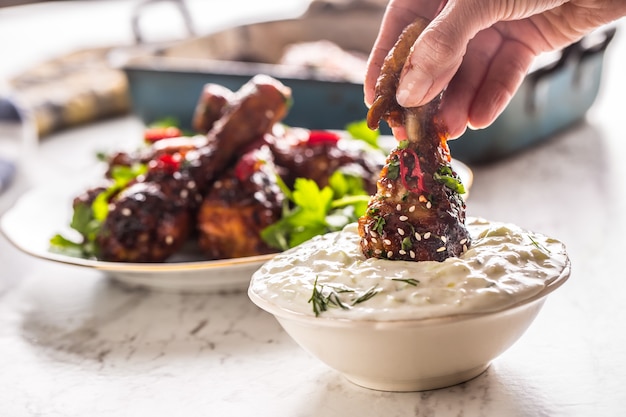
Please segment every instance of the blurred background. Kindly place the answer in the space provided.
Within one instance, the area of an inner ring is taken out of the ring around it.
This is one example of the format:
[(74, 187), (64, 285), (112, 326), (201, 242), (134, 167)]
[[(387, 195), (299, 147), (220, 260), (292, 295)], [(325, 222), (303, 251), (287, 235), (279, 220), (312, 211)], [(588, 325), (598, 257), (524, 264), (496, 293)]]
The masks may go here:
[[(11, 163), (25, 144), (34, 144), (50, 136), (74, 127), (121, 116), (134, 115), (147, 124), (166, 117), (175, 118), (187, 128), (203, 84), (213, 81), (235, 90), (256, 73), (272, 74), (293, 89), (294, 104), (286, 120), (287, 124), (312, 128), (342, 129), (350, 122), (364, 118), (367, 110), (363, 104), (362, 83), (367, 55), (376, 36), (386, 0), (231, 0), (224, 2), (205, 0), (78, 0), (56, 1), (0, 0), (0, 123), (1, 190), (15, 170)], [(453, 141), (450, 145), (455, 157), (467, 163), (491, 162), (519, 151), (579, 122), (591, 107), (600, 91), (605, 55), (616, 33), (615, 27), (606, 27), (563, 51), (540, 58), (509, 107), (493, 126), (481, 131), (467, 131), (468, 140)]]

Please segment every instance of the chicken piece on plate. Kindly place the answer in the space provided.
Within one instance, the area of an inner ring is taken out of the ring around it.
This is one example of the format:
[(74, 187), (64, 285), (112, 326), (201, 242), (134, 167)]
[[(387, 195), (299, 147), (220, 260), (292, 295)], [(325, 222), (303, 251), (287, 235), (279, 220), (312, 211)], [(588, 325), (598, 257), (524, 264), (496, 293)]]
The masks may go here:
[(198, 214), (199, 245), (205, 254), (211, 259), (235, 258), (276, 252), (261, 239), (260, 234), (264, 228), (274, 223), (280, 218), (284, 196), (276, 181), (276, 170), (272, 162), (273, 158), (268, 146), (264, 145), (243, 154), (233, 169), (228, 171), (214, 183), (212, 188), (201, 204)]
[(207, 83), (204, 86), (195, 108), (192, 120), (192, 127), (195, 132), (206, 134), (213, 126), (215, 122), (221, 118), (227, 108), (228, 103), (232, 100), (234, 93), (227, 88), (219, 84)]
[(343, 137), (335, 132), (311, 130), (296, 128), (290, 128), (284, 132), (278, 132), (274, 135), (266, 135), (266, 140), (270, 145), (275, 158), (276, 165), (281, 168), (281, 175), (286, 184), (292, 188), (296, 178), (306, 178), (314, 180), (320, 188), (326, 187), (332, 174), (338, 170), (346, 174), (363, 179), (363, 188), (370, 193), (374, 193), (376, 188), (376, 176), (384, 164), (385, 156), (379, 151), (367, 146), (364, 142)]
[(112, 199), (111, 207), (98, 235), (96, 241), (99, 251), (99, 258), (106, 261), (125, 262), (161, 262), (180, 249), (186, 241), (189, 235), (190, 215), (189, 210), (184, 206), (164, 193), (158, 183), (150, 182), (140, 182), (132, 185), (122, 191)]
[[(129, 157), (119, 157), (118, 163), (132, 165), (136, 162), (146, 164), (148, 171), (131, 180), (127, 186), (110, 196), (109, 211), (96, 238), (101, 260), (121, 262), (162, 262), (178, 250), (190, 235), (191, 226), (202, 198), (212, 186), (216, 179), (223, 174), (236, 159), (240, 152), (269, 130), (276, 122), (285, 116), (290, 97), (290, 90), (275, 79), (265, 76), (256, 76), (239, 90), (227, 110), (206, 135), (196, 138), (172, 138), (154, 142), (147, 152)], [(266, 211), (249, 215), (264, 218)], [(221, 222), (227, 220), (218, 216)]]
[(283, 85), (280, 81), (265, 75), (257, 75), (238, 90), (222, 116), (213, 126), (207, 134), (207, 143), (192, 154), (187, 153), (194, 158), (188, 161), (189, 168), (192, 174), (201, 190), (208, 190), (219, 175), (241, 155), (241, 151), (258, 138), (271, 131), (274, 125), (286, 116), (291, 100), (291, 89)]
[(382, 118), (393, 128), (397, 138), (402, 139), (388, 157), (378, 180), (376, 194), (371, 198), (366, 214), (359, 219), (359, 230), (364, 256), (394, 260), (424, 261), (428, 260), (442, 261), (449, 257), (458, 256), (470, 246), (470, 237), (465, 225), (465, 204), (460, 194), (464, 193), (463, 185), (450, 163), (451, 159), (446, 140), (445, 128), (435, 121), (440, 102), (438, 98), (426, 105), (418, 108), (403, 108), (396, 103), (395, 96), (399, 75), (412, 44), (426, 26), (425, 21), (418, 19), (404, 31), (386, 59), (376, 86), (376, 99), (368, 113), (368, 125), (375, 129)]

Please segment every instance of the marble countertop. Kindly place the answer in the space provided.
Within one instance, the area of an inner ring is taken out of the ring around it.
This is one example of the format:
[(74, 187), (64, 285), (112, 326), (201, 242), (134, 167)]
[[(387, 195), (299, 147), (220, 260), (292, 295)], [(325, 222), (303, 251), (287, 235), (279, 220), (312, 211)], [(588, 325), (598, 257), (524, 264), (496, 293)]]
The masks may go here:
[[(0, 415), (9, 417), (62, 416), (273, 416), (295, 417), (348, 415), (371, 416), (622, 416), (626, 410), (626, 318), (624, 257), (626, 229), (626, 172), (622, 98), (626, 90), (626, 58), (620, 54), (626, 45), (626, 32), (620, 31), (607, 52), (601, 93), (584, 121), (541, 144), (504, 160), (473, 167), (474, 179), (467, 214), (505, 221), (559, 238), (566, 244), (572, 261), (572, 278), (550, 297), (534, 323), (515, 345), (495, 360), (485, 373), (461, 385), (433, 391), (410, 393), (378, 392), (355, 386), (298, 347), (271, 316), (253, 305), (244, 292), (214, 293), (178, 293), (125, 288), (98, 271), (39, 260), (21, 252), (0, 236)], [(141, 122), (130, 116), (69, 130), (37, 142), (22, 143), (25, 133), (18, 128), (0, 129), (0, 151), (19, 160), (19, 172), (11, 188), (0, 196), (0, 213), (6, 211), (20, 194), (36, 186), (73, 180), (92, 168), (90, 156), (104, 148), (115, 148), (140, 132)]]

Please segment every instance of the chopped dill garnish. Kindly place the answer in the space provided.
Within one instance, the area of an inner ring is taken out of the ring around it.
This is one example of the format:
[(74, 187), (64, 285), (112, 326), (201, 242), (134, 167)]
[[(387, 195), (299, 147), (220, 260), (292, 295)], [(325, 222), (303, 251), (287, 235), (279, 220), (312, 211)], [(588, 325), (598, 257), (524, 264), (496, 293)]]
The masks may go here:
[(353, 301), (352, 305), (355, 305), (366, 301), (370, 299), (376, 295), (380, 290), (377, 286), (377, 284), (369, 289), (363, 294)]
[[(351, 289), (343, 287), (334, 288), (330, 285), (326, 285), (318, 284), (318, 277), (316, 277), (313, 286), (313, 290), (311, 296), (307, 302), (312, 304), (313, 311), (316, 317), (330, 308), (340, 308), (346, 310), (350, 309), (350, 306), (340, 299), (339, 294), (348, 293), (355, 293), (355, 291)], [(367, 301), (382, 290), (375, 285), (356, 298), (351, 304), (352, 306)]]
[(419, 280), (414, 279), (410, 278), (406, 279), (396, 278), (391, 279), (394, 281), (403, 282), (413, 286), (417, 286), (419, 284)]
[[(312, 304), (315, 316), (318, 317), (322, 312), (326, 311), (331, 307), (338, 307), (344, 309), (350, 308), (344, 304), (340, 299), (337, 291), (331, 288), (325, 296), (324, 291), (326, 287), (322, 285), (318, 285), (318, 277), (316, 277), (313, 286), (313, 291), (311, 296), (308, 301), (308, 302)], [(339, 293), (350, 292), (352, 290), (345, 289), (339, 289)]]
[(551, 253), (549, 249), (542, 245), (537, 241), (534, 239), (532, 235), (529, 234), (527, 235), (533, 245), (539, 249), (541, 251), (547, 254)]

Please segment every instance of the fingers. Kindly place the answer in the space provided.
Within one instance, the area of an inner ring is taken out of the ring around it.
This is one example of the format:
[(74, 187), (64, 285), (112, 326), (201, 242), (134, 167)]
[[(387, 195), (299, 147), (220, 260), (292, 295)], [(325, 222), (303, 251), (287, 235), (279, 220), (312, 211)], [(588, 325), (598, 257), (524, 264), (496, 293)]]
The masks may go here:
[(444, 94), (440, 115), (441, 120), (446, 127), (451, 138), (456, 138), (462, 135), (468, 125), (476, 130), (487, 127), (497, 118), (506, 107), (519, 87), (535, 57), (536, 53), (523, 43), (517, 40), (505, 37), (493, 27), (479, 33), (473, 41), (469, 44), (467, 53), (462, 64), (447, 88)]
[(475, 99), (476, 93), (480, 88), (489, 70), (490, 63), (498, 51), (502, 43), (502, 37), (498, 32), (492, 29), (487, 29), (479, 33), (468, 45), (467, 53), (461, 65), (445, 91), (441, 107), (440, 117), (446, 128), (450, 138), (456, 138), (463, 134), (469, 121), (469, 112)]
[(374, 99), (374, 92), (376, 81), (380, 73), (380, 70), (386, 56), (397, 40), (402, 30), (412, 22), (419, 16), (431, 20), (435, 15), (440, 7), (441, 0), (391, 0), (387, 8), (381, 24), (379, 32), (369, 57), (366, 72), (364, 83), (364, 93), (365, 103), (370, 107)]
[(480, 12), (480, 3), (451, 0), (425, 30), (415, 43), (413, 50), (405, 64), (398, 88), (397, 99), (400, 105), (407, 107), (417, 107), (430, 101), (446, 87), (460, 66), (466, 51), (469, 41), (481, 30), (493, 23)]
[(485, 80), (477, 91), (468, 113), (468, 124), (474, 128), (484, 128), (490, 125), (500, 114), (505, 108), (521, 84), (535, 57), (535, 53), (524, 44), (516, 40), (505, 38), (493, 60), (486, 75)]

